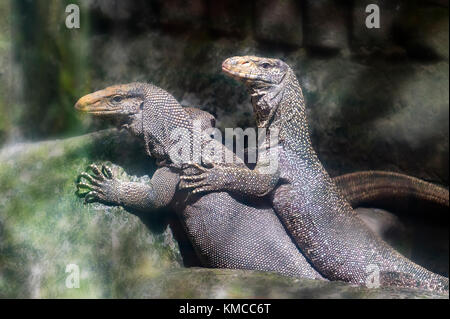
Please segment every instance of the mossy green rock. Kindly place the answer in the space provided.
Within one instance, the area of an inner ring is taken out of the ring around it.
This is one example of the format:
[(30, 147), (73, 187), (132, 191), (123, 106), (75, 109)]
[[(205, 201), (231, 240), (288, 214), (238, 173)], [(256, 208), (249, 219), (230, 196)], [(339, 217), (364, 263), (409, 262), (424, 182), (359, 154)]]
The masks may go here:
[[(134, 215), (127, 213), (124, 209), (96, 204), (85, 205), (76, 195), (75, 182), (78, 174), (86, 169), (91, 162), (103, 160), (105, 155), (115, 156), (121, 162), (117, 147), (125, 143), (130, 161), (134, 159), (145, 161), (124, 134), (113, 130), (69, 139), (29, 144), (21, 144), (4, 148), (0, 155), (0, 297), (84, 297), (91, 298), (120, 296), (121, 287), (126, 286), (130, 277), (142, 276), (151, 278), (168, 269), (180, 267), (182, 260), (176, 243), (169, 228), (151, 230)], [(79, 265), (81, 285), (79, 289), (66, 289), (66, 267), (69, 263)], [(128, 166), (132, 171), (137, 169), (130, 162)], [(118, 177), (124, 179), (126, 175)]]
[(127, 296), (138, 298), (146, 297), (155, 298), (296, 298), (300, 299), (323, 298), (440, 298), (448, 298), (448, 295), (440, 295), (425, 291), (416, 291), (409, 289), (398, 289), (394, 288), (384, 289), (372, 289), (350, 285), (342, 282), (330, 282), (318, 280), (291, 278), (272, 273), (243, 270), (192, 268), (188, 269), (175, 269), (167, 272), (164, 276), (154, 279), (145, 279), (139, 282)]
[[(163, 216), (173, 212), (149, 212), (150, 219), (144, 220), (119, 208), (95, 204), (86, 205), (75, 193), (75, 182), (79, 173), (86, 170), (89, 163), (111, 161), (121, 166), (112, 165), (114, 171), (120, 179), (147, 180), (149, 176), (137, 177), (152, 173), (154, 165), (142, 152), (139, 144), (124, 132), (106, 130), (101, 132), (67, 139), (8, 146), (0, 150), (0, 297), (13, 298), (181, 298), (189, 297), (236, 298), (268, 297), (272, 298), (370, 298), (449, 297), (420, 291), (388, 289), (367, 289), (336, 282), (324, 282), (290, 278), (274, 274), (235, 270), (184, 268), (178, 243)], [(66, 282), (70, 274), (66, 272), (66, 266), (74, 263), (80, 268), (80, 288), (66, 288)], [(119, 167), (125, 167), (127, 174)]]

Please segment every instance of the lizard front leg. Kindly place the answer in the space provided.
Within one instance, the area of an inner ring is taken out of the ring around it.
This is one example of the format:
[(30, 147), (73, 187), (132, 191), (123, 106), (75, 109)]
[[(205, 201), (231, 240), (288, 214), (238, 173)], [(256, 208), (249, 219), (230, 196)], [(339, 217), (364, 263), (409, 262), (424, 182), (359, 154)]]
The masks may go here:
[(95, 164), (89, 166), (93, 174), (89, 174), (86, 172), (81, 173), (78, 178), (77, 189), (87, 189), (88, 193), (80, 193), (85, 199), (85, 203), (98, 202), (106, 204), (126, 207), (142, 211), (146, 211), (165, 206), (171, 201), (175, 192), (178, 181), (178, 176), (165, 167), (158, 169), (153, 176), (150, 183), (124, 182), (115, 178), (112, 172), (108, 167), (103, 164), (100, 170)]
[(278, 183), (279, 179), (279, 170), (272, 173), (261, 173), (258, 164), (253, 171), (244, 166), (227, 166), (209, 163), (207, 168), (198, 164), (189, 164), (189, 166), (194, 167), (198, 173), (189, 174), (185, 173), (180, 176), (180, 189), (193, 189), (191, 193), (196, 193), (214, 191), (225, 191), (258, 197), (266, 196)]

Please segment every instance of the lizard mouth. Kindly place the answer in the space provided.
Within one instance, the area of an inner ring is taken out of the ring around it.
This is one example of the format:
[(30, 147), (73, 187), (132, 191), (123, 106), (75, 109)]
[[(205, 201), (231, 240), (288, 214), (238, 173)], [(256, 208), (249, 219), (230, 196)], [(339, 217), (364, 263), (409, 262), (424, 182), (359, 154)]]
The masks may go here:
[(119, 113), (121, 109), (120, 107), (108, 107), (101, 105), (100, 101), (98, 101), (94, 103), (86, 103), (82, 98), (74, 105), (75, 109), (81, 112), (96, 115), (111, 115)]
[(274, 83), (265, 79), (260, 76), (260, 75), (252, 73), (253, 72), (243, 70), (243, 69), (242, 65), (236, 65), (232, 64), (227, 60), (225, 60), (222, 65), (222, 71), (229, 76), (238, 80), (243, 81), (248, 81), (248, 83), (261, 83), (270, 85)]
[(236, 68), (234, 68), (225, 63), (226, 61), (222, 64), (222, 71), (226, 74), (230, 76), (239, 80), (241, 79), (245, 79), (256, 80), (257, 78), (257, 76), (252, 74), (246, 73), (240, 71)]

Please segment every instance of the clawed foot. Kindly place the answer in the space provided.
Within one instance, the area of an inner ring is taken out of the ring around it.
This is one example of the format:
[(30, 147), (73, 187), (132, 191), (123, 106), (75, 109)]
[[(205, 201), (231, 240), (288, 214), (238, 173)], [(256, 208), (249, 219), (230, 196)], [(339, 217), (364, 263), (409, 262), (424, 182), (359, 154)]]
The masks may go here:
[[(99, 202), (109, 204), (114, 204), (119, 205), (120, 202), (117, 194), (120, 181), (114, 178), (113, 174), (110, 168), (102, 164), (101, 171), (94, 163), (89, 166), (93, 173), (92, 175), (84, 172), (79, 175), (77, 182), (77, 193), (82, 197), (84, 197), (84, 202), (87, 203)], [(88, 192), (82, 193), (79, 190), (87, 188)]]
[(215, 191), (219, 190), (223, 187), (223, 183), (225, 179), (225, 172), (220, 166), (216, 166), (211, 163), (205, 164), (209, 166), (207, 167), (202, 166), (196, 163), (188, 163), (185, 168), (196, 168), (197, 173), (184, 174), (180, 176), (180, 180), (179, 189), (192, 189), (192, 195), (197, 193)]

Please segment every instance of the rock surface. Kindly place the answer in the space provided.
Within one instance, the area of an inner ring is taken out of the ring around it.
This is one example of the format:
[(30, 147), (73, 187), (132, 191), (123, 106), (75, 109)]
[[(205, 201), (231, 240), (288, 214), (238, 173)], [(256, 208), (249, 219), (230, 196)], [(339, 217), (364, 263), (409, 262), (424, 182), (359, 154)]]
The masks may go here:
[[(84, 205), (82, 200), (76, 196), (75, 182), (78, 174), (86, 169), (88, 164), (112, 156), (132, 171), (140, 169), (131, 162), (135, 160), (142, 165), (149, 165), (123, 133), (104, 132), (74, 138), (31, 144), (20, 144), (1, 149), (0, 157), (0, 297), (19, 298), (54, 298), (74, 297), (93, 298), (118, 296), (123, 287), (132, 284), (128, 278), (138, 276), (150, 278), (170, 269), (181, 267), (182, 261), (178, 246), (164, 220), (158, 212), (146, 220), (148, 227), (136, 216), (126, 212), (121, 208), (109, 207), (99, 204)], [(75, 263), (80, 269), (80, 289), (66, 289), (66, 266)], [(127, 145), (127, 157), (121, 156), (118, 146)]]
[(424, 291), (420, 292), (406, 289), (372, 289), (353, 286), (340, 282), (327, 282), (315, 280), (299, 279), (285, 277), (275, 274), (240, 270), (206, 269), (194, 268), (190, 269), (175, 269), (157, 280), (144, 280), (134, 287), (134, 291), (129, 296), (139, 298), (143, 297), (182, 298), (287, 298), (309, 299), (314, 298), (322, 299), (357, 298), (378, 298), (382, 299), (393, 298), (448, 298), (448, 295), (439, 295)]

